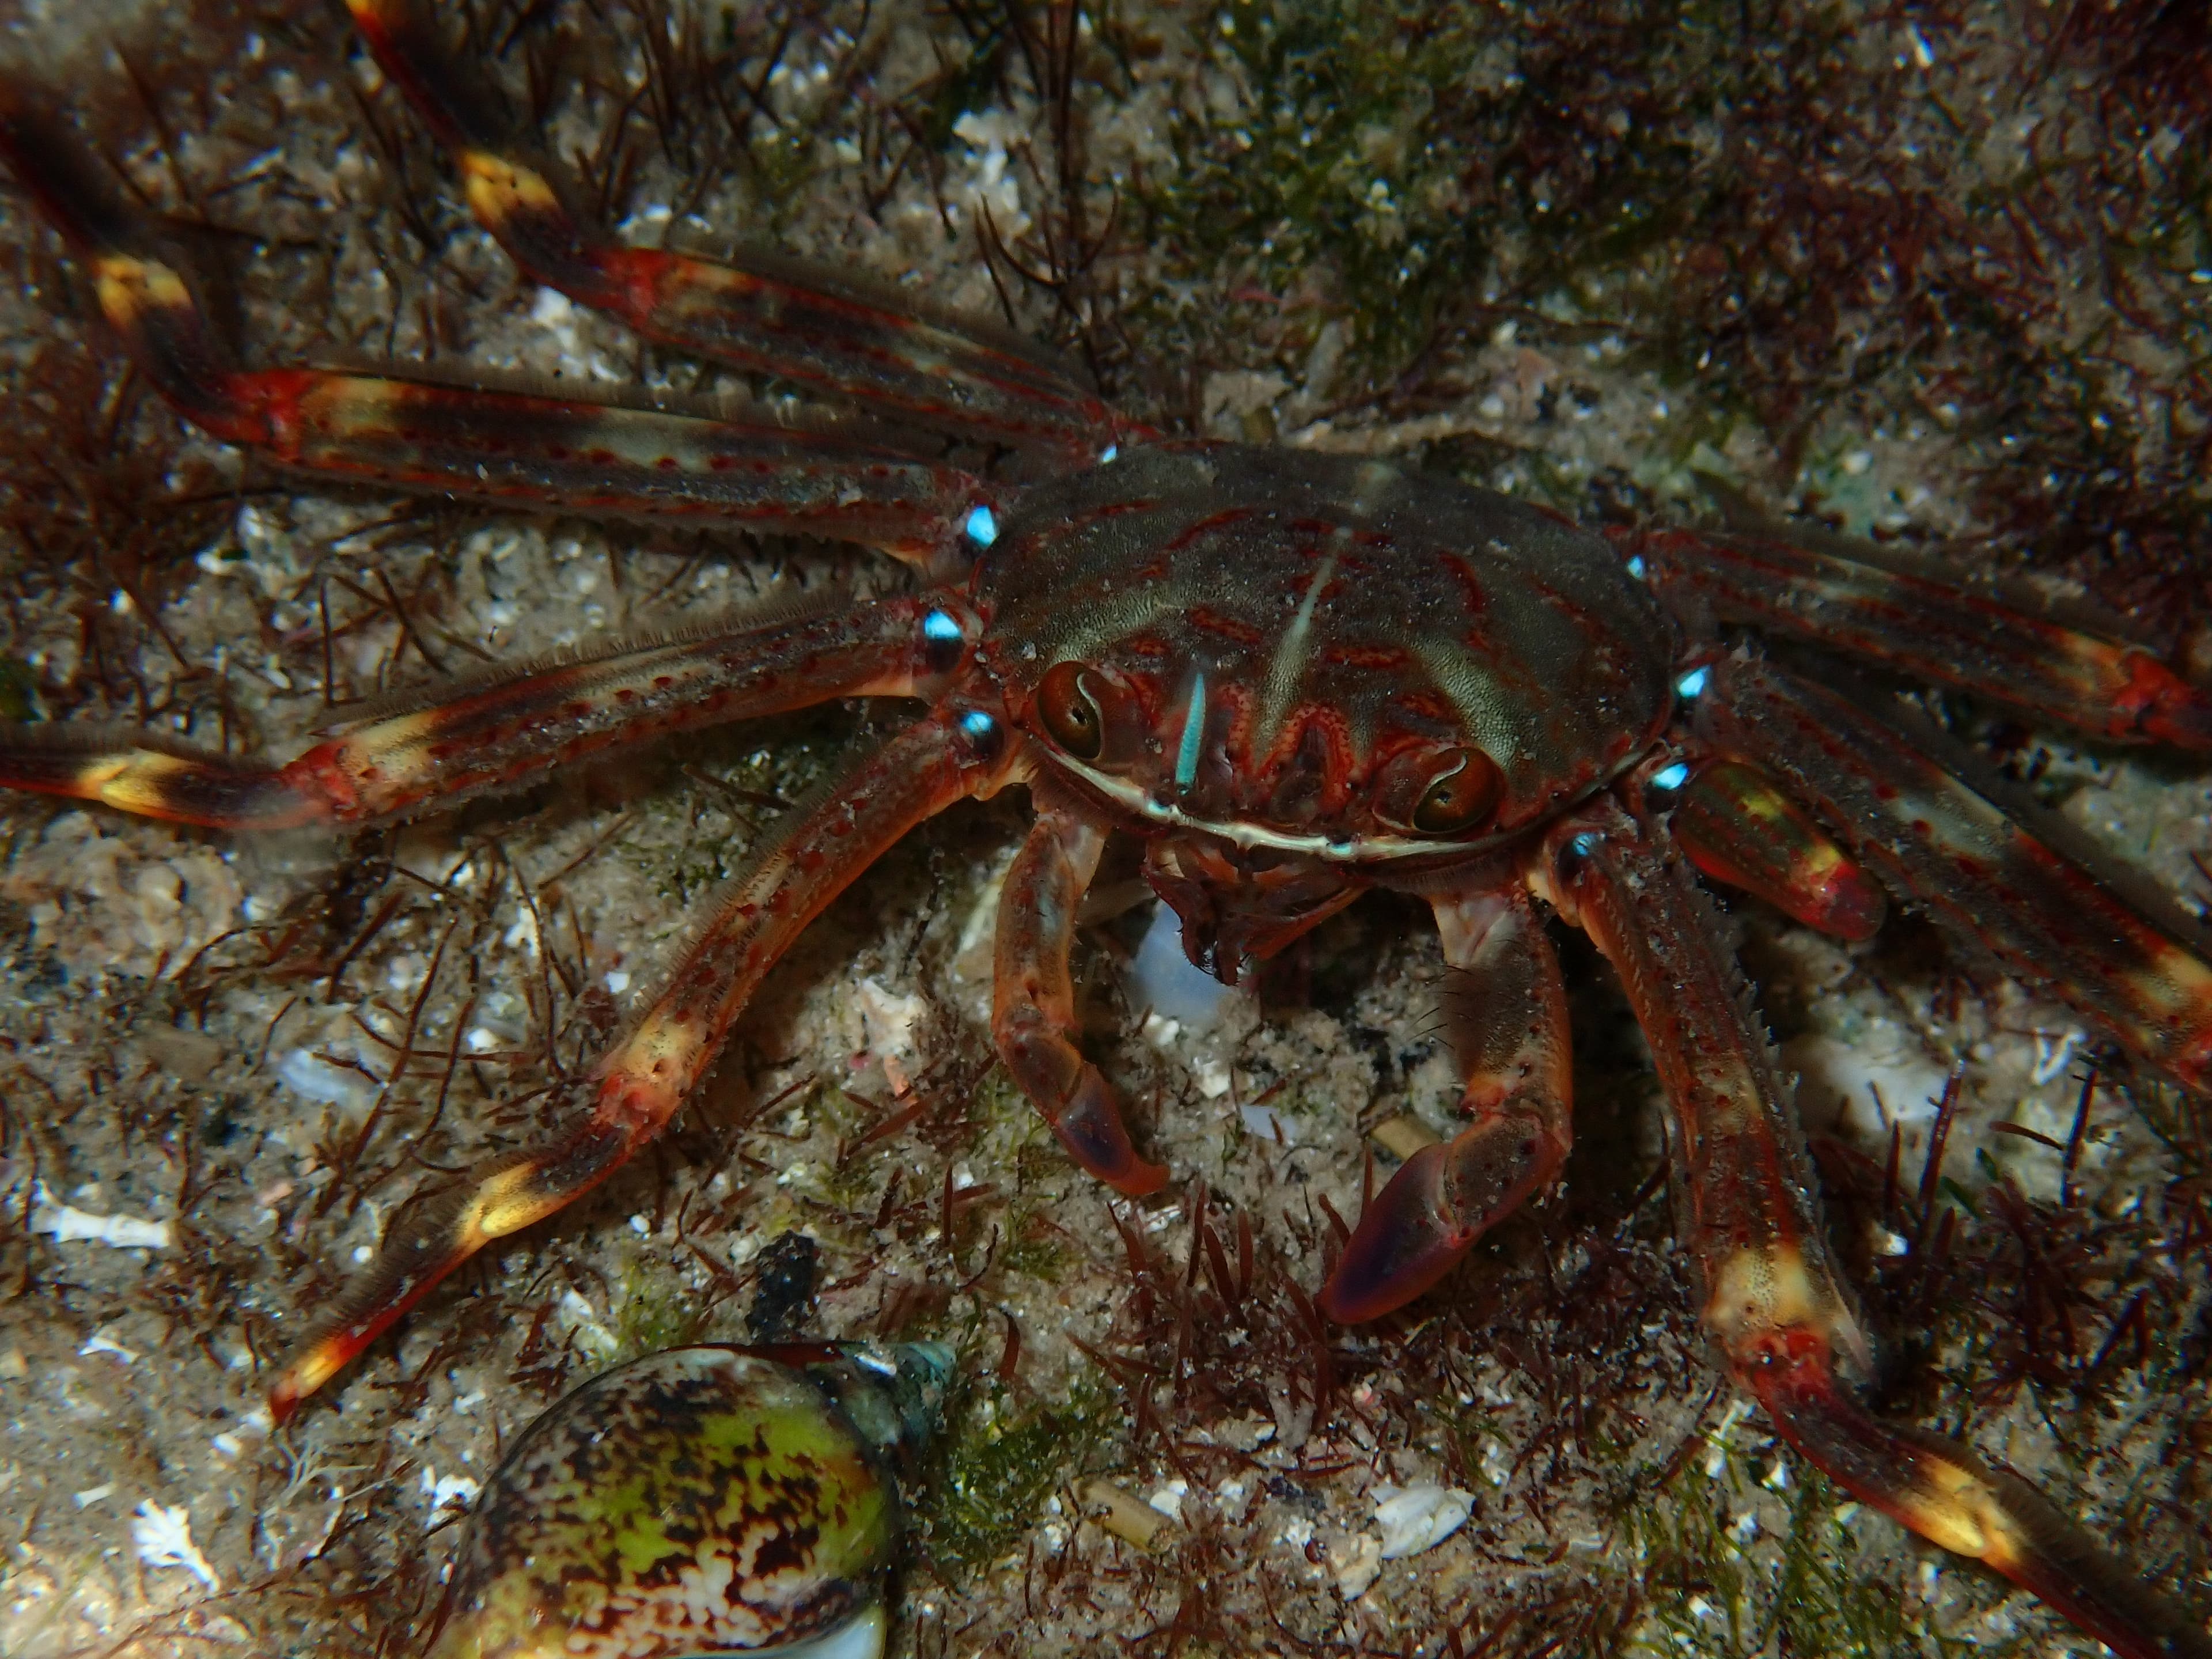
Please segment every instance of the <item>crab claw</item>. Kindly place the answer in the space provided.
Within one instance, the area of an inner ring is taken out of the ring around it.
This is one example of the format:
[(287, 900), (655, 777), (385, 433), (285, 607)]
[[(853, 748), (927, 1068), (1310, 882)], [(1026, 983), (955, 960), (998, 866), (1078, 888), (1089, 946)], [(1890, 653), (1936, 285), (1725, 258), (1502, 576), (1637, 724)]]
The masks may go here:
[(1324, 1316), (1340, 1323), (1358, 1323), (1378, 1317), (1415, 1298), (1445, 1275), (1478, 1237), (1480, 1230), (1462, 1221), (1449, 1194), (1452, 1145), (1437, 1144), (1417, 1152), (1367, 1206), (1318, 1301)]
[(1557, 961), (1526, 894), (1480, 893), (1432, 900), (1448, 961), (1465, 974), (1463, 991), (1448, 1000), (1455, 1048), (1467, 1079), (1462, 1106), (1474, 1120), (1455, 1139), (1416, 1152), (1366, 1208), (1318, 1301), (1325, 1316), (1351, 1324), (1380, 1316), (1413, 1299), (1443, 1277), (1481, 1234), (1553, 1177), (1569, 1151), (1571, 1084), (1564, 995)]
[(1366, 1207), (1318, 1302), (1324, 1315), (1340, 1322), (1358, 1323), (1380, 1316), (1414, 1299), (1447, 1274), (1485, 1231), (1550, 1178), (1567, 1152), (1566, 1136), (1538, 1112), (1523, 1108), (1505, 1109), (1471, 1127), (1450, 1141), (1416, 1152)]
[(1167, 1182), (1166, 1166), (1141, 1160), (1133, 1151), (1113, 1092), (1096, 1066), (1086, 1062), (1058, 1115), (1049, 1124), (1068, 1153), (1086, 1170), (1127, 1197), (1143, 1197), (1158, 1190)]

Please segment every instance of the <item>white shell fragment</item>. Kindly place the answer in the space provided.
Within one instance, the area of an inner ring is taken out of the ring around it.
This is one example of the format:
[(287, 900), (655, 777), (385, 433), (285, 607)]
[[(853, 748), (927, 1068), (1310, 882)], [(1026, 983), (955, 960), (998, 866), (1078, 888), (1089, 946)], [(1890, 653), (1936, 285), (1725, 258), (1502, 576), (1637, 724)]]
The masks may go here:
[(191, 1571), (210, 1592), (222, 1589), (222, 1580), (191, 1538), (189, 1509), (184, 1506), (167, 1507), (149, 1499), (140, 1503), (132, 1522), (131, 1536), (139, 1560), (149, 1568), (179, 1568)]
[(171, 1228), (167, 1221), (150, 1221), (120, 1214), (100, 1214), (52, 1202), (42, 1182), (36, 1187), (30, 1229), (33, 1232), (51, 1235), (58, 1243), (94, 1241), (118, 1249), (165, 1249), (171, 1244)]
[(276, 1063), (276, 1074), (291, 1090), (316, 1103), (364, 1109), (374, 1102), (376, 1089), (365, 1076), (334, 1064), (306, 1048), (295, 1048), (283, 1054)]
[(927, 1004), (921, 995), (893, 993), (873, 977), (860, 979), (856, 988), (868, 1048), (879, 1057), (910, 1058), (917, 1050), (915, 1030), (927, 1017)]
[(1382, 1535), (1381, 1558), (1388, 1561), (1421, 1554), (1445, 1540), (1466, 1524), (1470, 1516), (1474, 1498), (1469, 1492), (1429, 1483), (1419, 1483), (1403, 1490), (1387, 1484), (1374, 1488), (1376, 1506), (1376, 1521)]

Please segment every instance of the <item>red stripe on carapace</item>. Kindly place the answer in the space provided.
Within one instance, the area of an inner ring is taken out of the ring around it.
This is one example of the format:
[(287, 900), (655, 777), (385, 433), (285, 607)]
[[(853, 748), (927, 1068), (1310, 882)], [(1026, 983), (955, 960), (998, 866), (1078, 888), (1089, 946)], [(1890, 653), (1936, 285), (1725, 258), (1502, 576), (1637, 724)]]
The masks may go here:
[(1259, 508), (1236, 507), (1207, 516), (1194, 522), (1166, 544), (1163, 551), (1170, 554), (1188, 547), (1202, 538), (1259, 515)]
[(1121, 501), (1101, 503), (1068, 520), (1063, 532), (1053, 539), (1063, 540), (1079, 533), (1091, 526), (1125, 516), (1154, 511), (1160, 504), (1157, 498), (1144, 498)]
[(1240, 620), (1208, 609), (1200, 608), (1187, 612), (1187, 620), (1190, 626), (1249, 647), (1258, 647), (1267, 637), (1262, 630)]
[(1436, 690), (1425, 689), (1408, 689), (1393, 694), (1392, 701), (1401, 709), (1416, 717), (1433, 721), (1447, 730), (1458, 730), (1459, 712), (1449, 698)]
[[(1349, 796), (1351, 779), (1358, 765), (1349, 722), (1340, 709), (1328, 706), (1305, 703), (1294, 709), (1283, 722), (1267, 755), (1254, 768), (1255, 777), (1271, 780), (1290, 763), (1310, 735), (1318, 738), (1326, 754), (1318, 777), (1322, 787), (1317, 810), (1325, 817), (1341, 811)], [(1237, 735), (1241, 747), (1245, 732), (1241, 722)]]
[(1444, 568), (1451, 574), (1460, 587), (1463, 604), (1470, 615), (1480, 615), (1487, 610), (1487, 596), (1469, 562), (1458, 554), (1444, 554), (1441, 560)]
[(1412, 659), (1409, 653), (1397, 647), (1357, 645), (1326, 647), (1320, 653), (1321, 660), (1327, 665), (1376, 669), (1394, 669), (1407, 665)]

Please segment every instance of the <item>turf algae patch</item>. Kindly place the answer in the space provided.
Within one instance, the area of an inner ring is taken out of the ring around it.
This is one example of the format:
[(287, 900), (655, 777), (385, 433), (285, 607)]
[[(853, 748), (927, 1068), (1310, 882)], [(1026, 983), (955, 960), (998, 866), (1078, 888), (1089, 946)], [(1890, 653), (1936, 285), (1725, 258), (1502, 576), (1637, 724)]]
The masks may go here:
[[(1360, 413), (1401, 422), (1410, 443), (1438, 445), (1454, 471), (1580, 506), (1617, 507), (1622, 482), (1679, 493), (1686, 466), (1732, 471), (1777, 500), (1879, 532), (1996, 532), (2002, 557), (2064, 571), (2171, 635), (2185, 634), (2207, 574), (2202, 469), (2192, 463), (2212, 411), (2205, 374), (2208, 134), (2203, 47), (2174, 8), (1939, 4), (1877, 21), (1832, 3), (1744, 8), (1693, 0), (1559, 0), (1502, 8), (1353, 7), (1327, 0), (1237, 0), (1194, 17), (1182, 95), (1166, 122), (1176, 165), (1132, 177), (1145, 238), (1176, 283), (1132, 308), (1150, 326), (1186, 336), (1219, 384), (1191, 407), (1233, 436)], [(1644, 426), (1637, 453), (1573, 465), (1598, 413)], [(1944, 501), (1931, 471), (1966, 483), (1972, 518)]]
[(1818, 1474), (1777, 1449), (1738, 1429), (1732, 1445), (1719, 1436), (1628, 1515), (1628, 1556), (1634, 1565), (1623, 1586), (1643, 1609), (1617, 1651), (1656, 1659), (1705, 1659), (1768, 1651), (1835, 1656), (1837, 1659), (1960, 1659), (1972, 1655), (2021, 1655), (2036, 1651), (2032, 1635), (1987, 1617), (2008, 1593), (1996, 1582), (1972, 1577), (1943, 1588), (1949, 1607), (1939, 1603), (1932, 1558), (1888, 1549), (1881, 1528)]
[[(1882, 248), (1899, 192), (1834, 167), (1845, 137), (1875, 159), (1844, 97), (1887, 76), (1841, 8), (1779, 7), (1753, 15), (1695, 0), (1498, 8), (1364, 7), (1312, 0), (1243, 0), (1211, 10), (1196, 31), (1201, 69), (1171, 131), (1182, 166), (1142, 197), (1170, 261), (1218, 276), (1224, 264), (1243, 280), (1235, 321), (1266, 333), (1287, 326), (1316, 346), (1322, 318), (1348, 322), (1355, 366), (1403, 393), (1420, 388), (1460, 332), (1515, 321), (1538, 340), (1617, 335), (1674, 377), (1702, 379), (1708, 396), (1786, 419), (1804, 403), (1811, 375), (1832, 386), (1843, 366), (1842, 318), (1865, 280), (1851, 263)], [(1813, 130), (1790, 134), (1770, 118), (1786, 104)], [(1816, 219), (1850, 247), (1797, 238)], [(1807, 176), (1816, 150), (1826, 169), (1825, 192)]]
[(929, 1562), (944, 1580), (958, 1588), (984, 1573), (1029, 1539), (1048, 1500), (1086, 1469), (1117, 1435), (1122, 1424), (1119, 1401), (1096, 1374), (1085, 1371), (1058, 1401), (1024, 1401), (996, 1384), (981, 1386), (955, 1411), (941, 1459), (932, 1469), (916, 1516)]
[(1490, 33), (1483, 25), (1425, 6), (1244, 2), (1206, 12), (1198, 26), (1203, 68), (1192, 100), (1172, 112), (1170, 134), (1181, 165), (1142, 193), (1146, 232), (1173, 263), (1218, 283), (1228, 261), (1242, 279), (1233, 323), (1294, 293), (1348, 310), (1361, 366), (1389, 373), (1422, 343), (1445, 296), (1479, 264), (1484, 229), (1469, 218), (1463, 179), (1472, 159), (1440, 118), (1439, 105), (1477, 72)]

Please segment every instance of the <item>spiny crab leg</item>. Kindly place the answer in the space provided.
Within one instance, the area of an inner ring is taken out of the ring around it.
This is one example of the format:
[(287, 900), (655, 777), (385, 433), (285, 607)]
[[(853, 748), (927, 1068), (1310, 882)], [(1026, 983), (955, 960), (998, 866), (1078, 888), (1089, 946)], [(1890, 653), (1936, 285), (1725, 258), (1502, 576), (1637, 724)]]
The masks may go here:
[(1662, 591), (1686, 589), (1721, 617), (1883, 663), (1899, 671), (2114, 741), (2161, 743), (2198, 752), (2212, 751), (2212, 696), (2189, 684), (2141, 646), (2019, 608), (1939, 580), (1769, 538), (1663, 532), (1636, 538)]
[(1565, 994), (1557, 958), (1528, 893), (1516, 890), (1439, 895), (1432, 900), (1448, 961), (1466, 981), (1453, 1000), (1451, 1037), (1466, 1084), (1461, 1108), (1474, 1121), (1450, 1141), (1417, 1152), (1367, 1206), (1319, 1300), (1324, 1314), (1343, 1323), (1372, 1319), (1414, 1298), (1447, 1273), (1481, 1234), (1555, 1177), (1571, 1146), (1571, 1066)]
[(2094, 1026), (2188, 1088), (2212, 1088), (2212, 967), (2192, 927), (2178, 916), (2160, 921), (2148, 902), (2132, 903), (2054, 841), (2062, 830), (2039, 832), (1920, 751), (1936, 734), (1905, 738), (1894, 726), (1829, 690), (1796, 678), (1769, 663), (1738, 659), (1718, 664), (1695, 718), (1716, 749), (1753, 761), (1818, 811), (1860, 861), (1958, 935), (1983, 945), (2008, 973), (2072, 1007)]
[(597, 514), (703, 522), (722, 528), (817, 535), (876, 546), (912, 562), (926, 563), (958, 538), (984, 494), (979, 481), (963, 471), (829, 429), (519, 390), (314, 368), (241, 368), (211, 325), (187, 264), (168, 247), (158, 225), (121, 204), (111, 182), (62, 129), (0, 82), (0, 155), (91, 273), (101, 312), (156, 389), (185, 416), (218, 439), (263, 450), (283, 465), (377, 485)]
[(821, 266), (755, 252), (722, 262), (616, 243), (575, 206), (576, 193), (559, 168), (517, 138), (500, 94), (477, 81), (444, 46), (434, 9), (418, 0), (348, 0), (355, 21), (380, 65), (456, 159), (472, 211), (529, 276), (659, 342), (747, 370), (788, 379), (812, 390), (952, 433), (1008, 445), (1043, 444), (1088, 459), (1115, 440), (1116, 417), (1057, 357), (1017, 337), (964, 319), (927, 314), (911, 296), (881, 291)]
[(1095, 872), (1106, 840), (1103, 830), (1060, 802), (1041, 781), (1032, 784), (1036, 818), (1006, 875), (998, 912), (994, 991), (993, 1038), (1002, 1061), (1079, 1165), (1126, 1195), (1141, 1196), (1159, 1189), (1167, 1177), (1165, 1167), (1144, 1161), (1133, 1151), (1115, 1097), (1096, 1066), (1084, 1059), (1072, 1039), (1078, 1024), (1069, 959), (1078, 906)]
[(1606, 802), (1570, 817), (1547, 839), (1547, 896), (1613, 961), (1646, 1036), (1677, 1121), (1675, 1181), (1686, 1201), (1689, 1245), (1705, 1292), (1705, 1322), (1739, 1381), (1760, 1401), (1784, 1438), (1844, 1489), (1944, 1548), (1984, 1562), (2130, 1659), (2205, 1659), (2212, 1649), (2202, 1632), (2018, 1477), (1985, 1465), (1961, 1445), (1888, 1426), (1862, 1412), (1844, 1389), (1838, 1369), (1864, 1374), (1868, 1352), (1819, 1231), (1808, 1158), (1763, 1035), (1748, 1013), (1742, 980), (1687, 869), (1616, 805)]
[(691, 637), (616, 647), (594, 657), (525, 668), (473, 684), (436, 686), (374, 718), (354, 721), (284, 767), (270, 768), (164, 743), (152, 733), (0, 724), (0, 786), (100, 802), (140, 816), (211, 827), (252, 830), (359, 823), (452, 805), (470, 796), (520, 787), (544, 772), (666, 734), (851, 696), (936, 696), (963, 666), (979, 625), (962, 599), (943, 592), (897, 599), (843, 611), (750, 619)]
[(638, 1024), (595, 1065), (587, 1083), (591, 1103), (581, 1120), (554, 1139), (481, 1170), (450, 1194), (394, 1218), (378, 1260), (319, 1332), (293, 1354), (271, 1390), (271, 1408), (281, 1421), (462, 1262), (489, 1243), (541, 1220), (599, 1184), (661, 1131), (714, 1060), (763, 979), (800, 933), (848, 885), (908, 830), (961, 799), (990, 794), (1009, 780), (1020, 750), (994, 713), (957, 702), (926, 717), (861, 760), (832, 787), (798, 811), (721, 895), (715, 912)]

